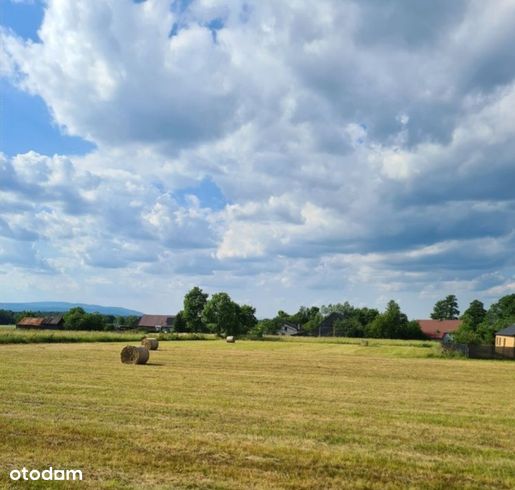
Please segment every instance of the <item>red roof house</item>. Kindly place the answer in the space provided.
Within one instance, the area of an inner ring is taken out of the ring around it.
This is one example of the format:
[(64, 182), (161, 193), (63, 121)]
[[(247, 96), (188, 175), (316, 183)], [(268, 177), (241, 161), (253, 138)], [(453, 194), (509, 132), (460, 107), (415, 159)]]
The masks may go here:
[(446, 334), (450, 334), (454, 332), (459, 328), (462, 323), (462, 320), (417, 320), (417, 324), (418, 323), (423, 333), (430, 338), (434, 340), (443, 340)]

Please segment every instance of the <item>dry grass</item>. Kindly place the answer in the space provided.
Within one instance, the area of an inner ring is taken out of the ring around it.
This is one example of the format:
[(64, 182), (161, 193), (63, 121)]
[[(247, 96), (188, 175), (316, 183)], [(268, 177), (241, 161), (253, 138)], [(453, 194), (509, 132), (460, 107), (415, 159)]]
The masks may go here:
[[(128, 332), (102, 331), (83, 331), (61, 330), (34, 330), (16, 329), (15, 326), (0, 326), (0, 344), (54, 343), (116, 342), (127, 342), (134, 341), (138, 342), (147, 335), (143, 332), (126, 331)], [(159, 340), (214, 340), (216, 336), (209, 334), (183, 333), (172, 333), (170, 334), (156, 334)]]
[(433, 348), (382, 344), (370, 346), (306, 342), (163, 342), (145, 366), (121, 365), (118, 344), (45, 344), (1, 346), (0, 383), (0, 484), (7, 488), (7, 471), (24, 466), (43, 470), (47, 466), (83, 469), (85, 480), (79, 488), (189, 488), (224, 489), (283, 488), (287, 489), (482, 488), (509, 489), (515, 487), (515, 397), (514, 393), (515, 363), (500, 361), (449, 360), (427, 357)]

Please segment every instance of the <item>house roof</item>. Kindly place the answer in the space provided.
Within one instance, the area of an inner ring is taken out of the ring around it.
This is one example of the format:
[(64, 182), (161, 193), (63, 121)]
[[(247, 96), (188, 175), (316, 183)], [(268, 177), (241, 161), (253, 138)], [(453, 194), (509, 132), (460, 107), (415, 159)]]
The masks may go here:
[(171, 324), (176, 317), (172, 315), (143, 315), (140, 319), (138, 325), (140, 327), (149, 327), (162, 326), (166, 326)]
[(515, 336), (515, 325), (511, 325), (497, 332), (496, 331), (496, 335), (507, 336)]
[(56, 315), (45, 317), (44, 322), (45, 325), (59, 325), (63, 320), (63, 316), (61, 313), (60, 315)]
[(40, 326), (44, 324), (45, 320), (45, 318), (41, 317), (24, 317), (19, 321), (18, 320), (17, 325), (26, 326)]
[(417, 320), (418, 323), (423, 333), (431, 338), (435, 338), (439, 339), (443, 338), (446, 333), (451, 333), (455, 331), (459, 328), (462, 323), (462, 320)]

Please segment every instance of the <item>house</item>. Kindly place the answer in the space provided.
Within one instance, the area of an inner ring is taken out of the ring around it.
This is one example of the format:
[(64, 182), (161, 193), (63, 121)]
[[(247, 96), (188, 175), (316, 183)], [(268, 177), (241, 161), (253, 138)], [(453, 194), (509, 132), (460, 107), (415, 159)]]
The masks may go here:
[(278, 331), (278, 335), (282, 335), (291, 336), (298, 335), (300, 332), (300, 326), (289, 322), (285, 322), (279, 327)]
[(463, 320), (416, 320), (420, 327), (423, 333), (429, 338), (433, 340), (438, 340), (443, 342), (447, 341), (454, 331), (455, 332), (461, 325)]
[(18, 323), (17, 321), (16, 327), (22, 329), (45, 329), (49, 330), (53, 329), (57, 330), (59, 329), (63, 329), (64, 323), (63, 315), (51, 315), (53, 316), (39, 317), (23, 317)]
[(343, 319), (346, 317), (343, 313), (336, 312), (332, 312), (326, 317), (322, 321), (319, 326), (318, 332), (318, 336), (335, 336), (335, 322)]
[(139, 320), (137, 328), (145, 330), (149, 332), (169, 332), (173, 330), (173, 326), (176, 317), (172, 315), (143, 315)]
[(503, 357), (515, 358), (515, 325), (511, 325), (495, 333), (495, 353)]

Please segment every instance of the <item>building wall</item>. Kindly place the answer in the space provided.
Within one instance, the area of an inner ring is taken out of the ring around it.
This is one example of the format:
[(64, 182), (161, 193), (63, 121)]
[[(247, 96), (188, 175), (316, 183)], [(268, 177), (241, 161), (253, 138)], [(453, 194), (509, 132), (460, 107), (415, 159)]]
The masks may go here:
[(497, 335), (495, 339), (495, 352), (505, 357), (515, 358), (515, 337), (511, 336), (507, 336)]
[(515, 337), (511, 336), (507, 336), (497, 335), (496, 338), (496, 346), (505, 347), (515, 347)]

